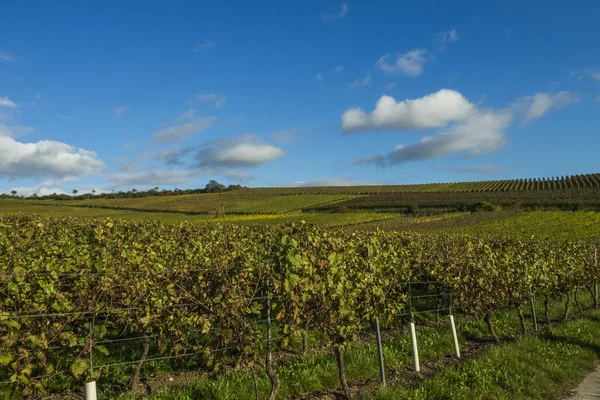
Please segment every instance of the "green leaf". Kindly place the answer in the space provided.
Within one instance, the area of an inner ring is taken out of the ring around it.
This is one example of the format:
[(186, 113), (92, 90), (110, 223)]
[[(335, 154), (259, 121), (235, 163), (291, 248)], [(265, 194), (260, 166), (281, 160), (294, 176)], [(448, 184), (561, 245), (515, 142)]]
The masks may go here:
[(4, 354), (0, 354), (0, 366), (7, 366), (13, 359), (13, 355), (10, 353), (6, 353)]
[(71, 370), (74, 376), (77, 377), (81, 376), (88, 368), (88, 364), (86, 360), (82, 359), (78, 359), (71, 365)]

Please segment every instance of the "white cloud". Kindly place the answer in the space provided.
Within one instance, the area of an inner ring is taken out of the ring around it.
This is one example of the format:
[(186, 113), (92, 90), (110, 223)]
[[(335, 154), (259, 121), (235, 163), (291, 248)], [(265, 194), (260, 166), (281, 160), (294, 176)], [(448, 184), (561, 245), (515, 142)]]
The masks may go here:
[(7, 97), (5, 95), (4, 97), (0, 97), (0, 107), (12, 108), (16, 108), (16, 104)]
[(193, 50), (193, 52), (197, 52), (205, 50), (211, 50), (215, 48), (216, 44), (213, 40), (205, 40), (205, 41), (197, 45)]
[(15, 57), (13, 54), (0, 50), (0, 62), (5, 62), (7, 63), (15, 61)]
[(446, 32), (442, 32), (437, 34), (436, 37), (438, 41), (446, 43), (455, 42), (459, 40), (460, 36), (454, 28)]
[(345, 71), (345, 67), (340, 65), (340, 66), (335, 67), (331, 72), (335, 74), (340, 74), (344, 72)]
[(205, 118), (197, 118), (190, 122), (169, 127), (158, 131), (153, 134), (152, 141), (157, 144), (167, 142), (183, 140), (193, 134), (207, 129), (216, 119), (216, 117), (209, 117)]
[(594, 72), (590, 74), (592, 75), (591, 76), (595, 79), (599, 81), (600, 81), (600, 72)]
[(371, 76), (369, 72), (364, 79), (358, 79), (350, 83), (349, 82), (349, 87), (353, 89), (356, 89), (360, 87), (367, 86), (370, 82), (370, 81)]
[[(7, 193), (13, 190), (17, 191), (17, 196), (29, 197), (34, 194), (41, 196), (51, 195), (55, 193), (58, 194), (67, 194), (62, 188), (57, 187), (37, 186), (31, 187), (19, 187), (11, 188)], [(0, 193), (2, 192), (0, 189)]]
[(198, 151), (196, 155), (198, 165), (211, 167), (255, 167), (270, 162), (274, 161), (284, 155), (285, 153), (281, 148), (267, 144), (259, 140), (254, 135), (243, 135), (233, 139), (226, 139), (217, 141)]
[(196, 111), (192, 109), (191, 109), (178, 116), (175, 120), (178, 122), (186, 121), (195, 119), (196, 117)]
[(322, 74), (321, 73), (317, 73), (315, 76), (315, 79), (319, 81), (322, 81), (324, 79)]
[(537, 119), (551, 111), (559, 109), (580, 101), (579, 97), (568, 91), (562, 91), (554, 95), (552, 95), (545, 93), (537, 93), (532, 96), (524, 97), (518, 100), (512, 107), (516, 110), (522, 110), (525, 112), (524, 119), (525, 122)]
[(190, 170), (170, 170), (163, 169), (132, 173), (117, 173), (108, 177), (108, 179), (115, 187), (131, 187), (149, 185), (149, 186), (170, 185), (183, 185), (194, 176), (194, 171)]
[(405, 53), (387, 54), (380, 58), (376, 64), (384, 73), (395, 75), (399, 74), (412, 77), (420, 75), (423, 73), (423, 67), (427, 60), (424, 56), (428, 50), (424, 49), (416, 49)]
[(227, 101), (227, 97), (225, 96), (220, 95), (216, 93), (209, 93), (205, 94), (197, 94), (196, 98), (201, 101), (215, 101), (215, 105), (218, 109), (219, 108)]
[(115, 116), (121, 116), (130, 110), (129, 106), (119, 106), (111, 109), (111, 113)]
[(127, 162), (125, 163), (121, 163), (119, 166), (119, 170), (125, 172), (133, 172), (136, 168), (136, 164), (132, 162)]
[(483, 110), (471, 115), (464, 120), (456, 124), (450, 130), (422, 138), (419, 143), (411, 145), (399, 145), (391, 152), (386, 155), (380, 155), (370, 156), (362, 159), (354, 160), (353, 164), (365, 164), (369, 163), (384, 166), (392, 165), (412, 161), (443, 157), (452, 154), (464, 152), (470, 156), (479, 156), (495, 152), (504, 145), (507, 141), (504, 131), (510, 124), (513, 116), (507, 111)]
[(398, 102), (391, 96), (382, 96), (378, 101), (374, 110), (369, 114), (359, 108), (349, 109), (342, 116), (342, 131), (347, 132), (373, 131), (386, 129), (395, 130), (404, 130), (433, 128), (446, 126), (450, 122), (463, 120), (472, 115), (476, 107), (457, 91), (447, 89), (443, 89), (437, 92), (418, 99), (409, 99)]
[(0, 124), (0, 176), (11, 178), (29, 178), (50, 177), (54, 178), (75, 177), (98, 173), (105, 168), (105, 164), (98, 158), (96, 152), (76, 148), (70, 145), (60, 142), (44, 140), (36, 143), (22, 143), (15, 140), (10, 129)]
[(167, 165), (183, 165), (185, 157), (194, 151), (194, 147), (185, 147), (183, 148), (167, 149), (155, 154), (148, 155), (143, 158), (152, 158), (152, 159), (164, 162)]
[(347, 3), (343, 2), (338, 10), (326, 13), (322, 15), (322, 20), (327, 22), (328, 21), (337, 20), (342, 19), (346, 17), (349, 11), (349, 8)]
[(255, 178), (252, 174), (246, 171), (239, 170), (235, 169), (226, 169), (219, 173), (232, 181), (247, 181), (251, 180)]

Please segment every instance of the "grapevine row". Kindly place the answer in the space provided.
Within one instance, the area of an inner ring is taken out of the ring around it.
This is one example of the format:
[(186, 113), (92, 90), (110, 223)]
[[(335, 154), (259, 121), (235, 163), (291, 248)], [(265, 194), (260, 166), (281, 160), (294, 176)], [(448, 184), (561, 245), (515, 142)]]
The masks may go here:
[(490, 316), (496, 309), (524, 306), (533, 292), (548, 298), (567, 295), (598, 280), (599, 273), (594, 258), (595, 243), (588, 241), (558, 241), (530, 238), (480, 238), (462, 235), (328, 230), (302, 224), (276, 227), (208, 226), (183, 223), (177, 227), (156, 222), (90, 221), (70, 219), (44, 219), (22, 216), (0, 218), (0, 381), (9, 380), (13, 390), (32, 397), (46, 390), (36, 377), (59, 373), (73, 381), (99, 378), (91, 375), (88, 354), (93, 341), (97, 342), (92, 350), (107, 355), (110, 350), (101, 343), (127, 338), (144, 338), (166, 358), (192, 357), (200, 367), (219, 369), (233, 361), (239, 367), (253, 368), (261, 363), (267, 334), (259, 323), (265, 315), (265, 298), (270, 298), (272, 315), (281, 328), (283, 345), (313, 329), (326, 334), (339, 361), (344, 349), (355, 339), (361, 329), (377, 317), (383, 326), (392, 326), (398, 314), (409, 312), (406, 281), (438, 281), (468, 313), (485, 318), (493, 335)]

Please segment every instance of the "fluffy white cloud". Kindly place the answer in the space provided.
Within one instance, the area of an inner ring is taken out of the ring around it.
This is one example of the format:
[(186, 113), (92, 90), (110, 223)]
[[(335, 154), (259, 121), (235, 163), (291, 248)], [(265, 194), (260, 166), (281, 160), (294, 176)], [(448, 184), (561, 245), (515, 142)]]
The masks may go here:
[(155, 144), (182, 140), (193, 134), (207, 129), (216, 119), (216, 117), (209, 117), (207, 118), (197, 118), (188, 123), (172, 126), (168, 128), (160, 130), (154, 133), (152, 139)]
[(121, 116), (127, 112), (129, 111), (129, 106), (119, 106), (112, 109), (111, 108), (111, 113), (115, 116)]
[(455, 29), (452, 29), (446, 32), (442, 32), (437, 34), (436, 37), (438, 41), (446, 43), (459, 41), (458, 40), (460, 39), (460, 35), (458, 33)]
[(7, 97), (5, 95), (4, 97), (0, 97), (0, 107), (12, 108), (16, 108), (16, 104)]
[(423, 67), (427, 60), (424, 56), (428, 50), (424, 49), (416, 49), (405, 53), (388, 54), (380, 58), (376, 64), (384, 73), (396, 75), (396, 74), (400, 74), (413, 77), (413, 76), (417, 76), (423, 73)]
[(391, 96), (382, 96), (378, 101), (374, 110), (369, 115), (359, 108), (349, 109), (342, 116), (342, 130), (347, 133), (365, 131), (373, 131), (386, 129), (395, 130), (404, 130), (433, 128), (446, 126), (449, 122), (463, 120), (473, 114), (476, 109), (462, 94), (453, 90), (443, 89), (437, 92), (418, 99), (409, 99), (398, 102)]
[(348, 4), (344, 2), (340, 6), (339, 10), (326, 13), (322, 15), (322, 20), (327, 22), (328, 21), (342, 19), (348, 14), (349, 10)]
[(10, 129), (0, 124), (0, 176), (11, 178), (29, 178), (50, 177), (54, 178), (77, 177), (97, 173), (104, 169), (105, 165), (97, 156), (96, 152), (76, 148), (70, 145), (60, 142), (44, 140), (36, 143), (22, 143), (15, 140)]
[(380, 155), (370, 156), (362, 159), (354, 160), (354, 164), (365, 164), (369, 163), (384, 166), (404, 163), (410, 161), (422, 160), (432, 158), (437, 158), (457, 153), (465, 153), (471, 156), (478, 156), (493, 153), (503, 146), (507, 141), (504, 131), (510, 124), (513, 116), (507, 111), (499, 111), (487, 110), (477, 112), (466, 119), (456, 124), (450, 130), (422, 138), (419, 143), (411, 145), (399, 145), (391, 152), (386, 155)]
[(228, 139), (217, 141), (205, 148), (197, 152), (196, 158), (200, 166), (217, 167), (255, 167), (275, 160), (286, 154), (281, 148), (267, 144), (259, 140), (254, 135), (243, 135), (232, 140)]
[(340, 74), (344, 72), (345, 71), (345, 67), (341, 65), (336, 67), (330, 71), (335, 74)]
[(184, 185), (188, 180), (194, 176), (194, 171), (190, 170), (179, 170), (161, 169), (159, 170), (155, 170), (130, 173), (117, 173), (109, 176), (108, 181), (112, 183), (115, 187), (121, 188), (126, 187), (142, 186), (147, 185), (151, 186), (168, 185)]
[(214, 101), (217, 108), (219, 108), (227, 101), (227, 97), (216, 93), (208, 93), (206, 94), (199, 94), (196, 96), (198, 100), (203, 101)]
[(516, 108), (521, 108), (525, 110), (524, 120), (529, 121), (540, 118), (549, 112), (549, 111), (559, 109), (580, 101), (580, 99), (569, 91), (562, 91), (554, 95), (550, 95), (546, 93), (536, 93), (535, 95), (522, 98), (516, 102)]

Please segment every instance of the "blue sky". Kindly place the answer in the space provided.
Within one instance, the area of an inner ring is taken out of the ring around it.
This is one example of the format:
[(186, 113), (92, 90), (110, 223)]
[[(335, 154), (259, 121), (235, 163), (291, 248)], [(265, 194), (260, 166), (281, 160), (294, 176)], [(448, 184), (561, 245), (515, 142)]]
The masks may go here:
[(600, 3), (596, 1), (427, 1), (408, 5), (392, 1), (318, 1), (298, 2), (111, 2), (10, 2), (2, 6), (0, 24), (0, 191), (18, 190), (20, 194), (100, 190), (203, 187), (209, 179), (255, 187), (369, 183), (399, 184), (567, 175), (600, 171), (597, 152), (600, 145), (600, 54), (597, 44), (600, 33)]

